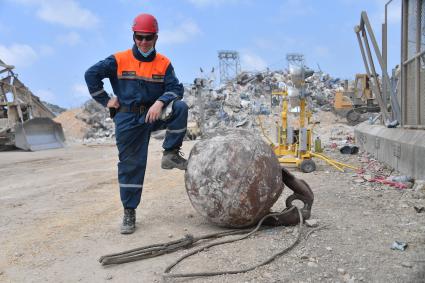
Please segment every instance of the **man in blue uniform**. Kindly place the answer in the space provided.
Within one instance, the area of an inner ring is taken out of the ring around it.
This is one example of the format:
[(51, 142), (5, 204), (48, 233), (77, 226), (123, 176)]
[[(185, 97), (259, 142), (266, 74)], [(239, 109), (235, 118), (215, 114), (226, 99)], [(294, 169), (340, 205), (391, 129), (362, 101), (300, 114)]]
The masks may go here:
[[(188, 108), (182, 100), (184, 90), (182, 85), (175, 76), (174, 70), (168, 58), (156, 52), (155, 45), (158, 38), (158, 27), (157, 20), (150, 14), (140, 14), (135, 19), (132, 26), (134, 43), (133, 48), (114, 54), (90, 67), (85, 74), (85, 79), (91, 96), (99, 103), (111, 109), (111, 113), (116, 113), (114, 117), (115, 126), (116, 142), (119, 153), (118, 176), (121, 200), (124, 208), (124, 215), (121, 230), (122, 235), (134, 233), (136, 217), (135, 210), (140, 202), (146, 166), (149, 140), (151, 132), (161, 127), (167, 127), (165, 139), (163, 145), (164, 150), (161, 165), (163, 169), (177, 168), (182, 170), (186, 170), (187, 162), (181, 155), (180, 150), (186, 131)], [(116, 97), (110, 98), (103, 88), (103, 81), (105, 77), (109, 79)]]

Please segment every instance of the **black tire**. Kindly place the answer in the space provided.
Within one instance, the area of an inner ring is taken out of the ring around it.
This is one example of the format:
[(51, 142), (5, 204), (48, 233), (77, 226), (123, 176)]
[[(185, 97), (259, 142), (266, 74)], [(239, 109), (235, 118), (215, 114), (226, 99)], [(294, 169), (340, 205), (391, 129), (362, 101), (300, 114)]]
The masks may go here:
[(346, 115), (347, 122), (351, 125), (357, 125), (361, 120), (361, 114), (355, 110), (353, 109), (349, 111), (348, 112)]
[(306, 159), (302, 161), (300, 165), (300, 170), (305, 173), (310, 173), (316, 170), (316, 165), (314, 161), (310, 159)]

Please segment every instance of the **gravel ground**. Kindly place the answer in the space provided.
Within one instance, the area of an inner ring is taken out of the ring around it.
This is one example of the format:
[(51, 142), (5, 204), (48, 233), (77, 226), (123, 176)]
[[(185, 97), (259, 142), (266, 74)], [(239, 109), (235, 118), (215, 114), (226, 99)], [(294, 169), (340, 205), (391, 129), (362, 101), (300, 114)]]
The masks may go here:
[[(293, 173), (309, 183), (315, 194), (311, 218), (317, 220), (319, 229), (306, 236), (314, 228), (303, 226), (301, 242), (292, 250), (269, 264), (243, 274), (227, 275), (205, 278), (177, 279), (162, 279), (162, 273), (168, 265), (187, 252), (186, 250), (146, 260), (116, 266), (102, 267), (97, 260), (100, 256), (151, 244), (176, 240), (189, 233), (197, 236), (223, 230), (208, 223), (192, 207), (184, 189), (184, 172), (176, 170), (167, 171), (160, 169), (161, 142), (152, 138), (142, 203), (137, 210), (137, 231), (127, 236), (118, 233), (122, 212), (117, 185), (116, 171), (117, 153), (114, 145), (74, 145), (61, 149), (30, 153), (19, 151), (1, 152), (0, 165), (1, 182), (0, 189), (0, 282), (7, 282), (105, 282), (361, 282), (425, 282), (425, 212), (419, 213), (413, 207), (425, 207), (425, 192), (412, 189), (400, 189), (366, 181), (352, 172), (342, 173), (320, 162), (316, 172), (305, 174), (293, 169)], [(244, 268), (260, 262), (291, 244), (299, 233), (297, 227), (279, 227), (271, 230), (259, 232), (249, 239), (209, 249), (188, 259), (175, 268), (173, 272), (194, 272), (224, 270)], [(336, 149), (325, 153), (352, 165), (365, 166), (365, 155), (340, 155)], [(390, 249), (394, 241), (406, 242), (409, 246), (403, 251)], [(287, 188), (275, 206), (277, 210), (283, 208), (284, 200), (290, 193)], [(184, 152), (188, 154), (194, 142), (185, 142)]]

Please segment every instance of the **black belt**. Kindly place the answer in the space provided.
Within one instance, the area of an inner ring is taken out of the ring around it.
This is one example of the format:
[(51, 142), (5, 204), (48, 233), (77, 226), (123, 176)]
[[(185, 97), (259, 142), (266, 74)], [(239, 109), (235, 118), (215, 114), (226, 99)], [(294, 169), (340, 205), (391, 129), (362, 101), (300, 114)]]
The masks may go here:
[(136, 106), (138, 105), (133, 105), (130, 107), (125, 106), (121, 106), (117, 109), (119, 113), (120, 112), (130, 112), (135, 113), (142, 114), (149, 108), (144, 105)]
[(131, 107), (125, 106), (121, 106), (117, 109), (113, 108), (109, 108), (110, 112), (110, 117), (113, 119), (117, 112), (119, 112), (136, 113), (141, 115), (142, 114), (146, 111), (149, 107), (148, 107), (144, 105), (136, 106), (138, 105), (132, 105)]

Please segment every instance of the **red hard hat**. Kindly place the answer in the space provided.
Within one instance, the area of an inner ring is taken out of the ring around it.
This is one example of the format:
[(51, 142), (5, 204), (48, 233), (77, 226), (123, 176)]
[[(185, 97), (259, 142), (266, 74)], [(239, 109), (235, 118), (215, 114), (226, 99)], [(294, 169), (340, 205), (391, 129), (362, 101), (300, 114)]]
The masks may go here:
[(140, 14), (134, 19), (132, 28), (133, 32), (158, 33), (158, 25), (157, 21), (155, 17), (149, 14)]

